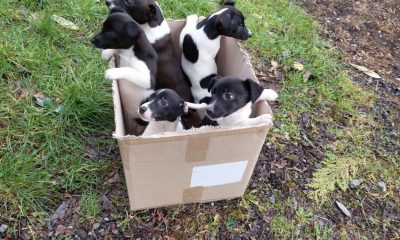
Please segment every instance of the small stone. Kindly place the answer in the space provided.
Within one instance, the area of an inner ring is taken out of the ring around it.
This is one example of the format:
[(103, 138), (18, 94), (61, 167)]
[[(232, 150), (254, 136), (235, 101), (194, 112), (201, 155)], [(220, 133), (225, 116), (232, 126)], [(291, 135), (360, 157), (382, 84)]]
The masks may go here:
[(273, 195), (269, 197), (269, 201), (271, 204), (275, 204), (276, 203), (276, 199), (274, 195)]
[(109, 220), (109, 218), (105, 217), (104, 220), (106, 222), (110, 221)]
[(386, 185), (383, 181), (379, 181), (381, 182), (378, 182), (378, 186), (381, 188), (382, 192), (386, 193), (387, 191)]
[(352, 216), (351, 215), (350, 211), (340, 202), (338, 201), (336, 201), (336, 204), (343, 213), (348, 217)]
[(88, 233), (83, 229), (78, 229), (77, 232), (78, 236), (82, 239), (86, 239), (88, 237)]
[(354, 189), (361, 185), (362, 181), (361, 179), (355, 179), (351, 181), (350, 184), (350, 188)]
[(92, 227), (93, 230), (97, 230), (100, 226), (100, 223), (94, 223)]
[(118, 235), (119, 231), (116, 229), (114, 230), (112, 230), (112, 232), (114, 235)]
[(4, 224), (3, 223), (0, 227), (0, 233), (3, 233), (7, 231), (8, 227), (8, 225)]

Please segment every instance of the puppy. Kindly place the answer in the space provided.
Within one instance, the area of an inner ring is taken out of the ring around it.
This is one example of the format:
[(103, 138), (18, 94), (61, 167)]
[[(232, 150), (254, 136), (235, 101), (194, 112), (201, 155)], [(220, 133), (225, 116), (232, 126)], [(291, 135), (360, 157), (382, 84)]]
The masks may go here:
[(119, 80), (119, 86), (123, 108), (126, 114), (125, 120), (128, 129), (131, 130), (136, 127), (137, 123), (141, 122), (137, 110), (141, 103), (154, 92), (155, 84), (155, 77), (157, 70), (157, 54), (139, 25), (128, 15), (124, 13), (114, 13), (109, 15), (103, 24), (102, 30), (92, 40), (93, 45), (102, 49), (112, 49), (117, 56), (118, 54), (120, 61), (120, 67), (116, 68), (108, 69), (105, 74), (105, 78), (109, 80)]
[(218, 12), (211, 15), (198, 23), (198, 16), (194, 15), (188, 16), (185, 28), (182, 31), (180, 37), (180, 46), (182, 49), (182, 67), (185, 73), (188, 77), (191, 83), (191, 90), (195, 103), (208, 102), (210, 95), (207, 89), (209, 82), (217, 73), (217, 66), (215, 58), (220, 48), (220, 40), (221, 36), (226, 36), (241, 40), (246, 40), (252, 35), (251, 31), (246, 28), (243, 15), (239, 10), (235, 8), (233, 1), (225, 1)]
[[(158, 70), (156, 78), (156, 89), (169, 88), (174, 90), (186, 101), (191, 101), (191, 93), (190, 88), (182, 73), (179, 60), (175, 56), (174, 49), (171, 37), (171, 31), (165, 19), (159, 6), (155, 0), (106, 0), (107, 6), (110, 12), (117, 11), (123, 11), (130, 15), (134, 20), (140, 24), (151, 44), (152, 44), (158, 55)], [(106, 52), (102, 55), (108, 60), (111, 54)]]
[(209, 90), (211, 94), (210, 102), (206, 110), (206, 119), (204, 120), (202, 126), (205, 122), (214, 121), (211, 125), (228, 126), (239, 126), (256, 125), (264, 123), (272, 123), (272, 117), (270, 114), (266, 114), (253, 118), (249, 118), (252, 112), (252, 108), (255, 102), (262, 100), (274, 101), (279, 95), (273, 90), (264, 88), (255, 82), (249, 79), (243, 81), (241, 79), (233, 77), (217, 77), (210, 80)]
[(180, 118), (181, 116), (189, 111), (189, 108), (194, 109), (200, 109), (208, 107), (206, 104), (193, 104), (185, 101), (174, 91), (170, 89), (161, 89), (152, 94), (146, 102), (139, 107), (138, 112), (143, 121), (150, 122), (142, 135), (147, 136), (158, 133), (163, 132), (177, 132), (186, 129)]

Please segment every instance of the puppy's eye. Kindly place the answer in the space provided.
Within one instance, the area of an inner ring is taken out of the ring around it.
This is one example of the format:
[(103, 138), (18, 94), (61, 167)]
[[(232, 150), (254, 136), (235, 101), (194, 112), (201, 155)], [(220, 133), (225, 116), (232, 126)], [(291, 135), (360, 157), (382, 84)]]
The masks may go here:
[(107, 32), (106, 31), (105, 36), (110, 39), (115, 39), (116, 37), (116, 35), (112, 32)]
[(225, 92), (223, 96), (225, 100), (232, 100), (234, 98), (233, 94), (229, 92)]
[(162, 100), (159, 100), (159, 104), (163, 106), (168, 106), (168, 101), (164, 99), (160, 99)]

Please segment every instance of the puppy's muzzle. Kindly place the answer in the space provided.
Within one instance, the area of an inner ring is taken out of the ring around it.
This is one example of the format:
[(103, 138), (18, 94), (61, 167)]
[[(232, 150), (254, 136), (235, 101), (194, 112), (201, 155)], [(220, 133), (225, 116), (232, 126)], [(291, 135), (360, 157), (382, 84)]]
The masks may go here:
[(147, 110), (148, 109), (144, 106), (141, 106), (139, 109), (139, 113), (142, 114), (144, 114)]

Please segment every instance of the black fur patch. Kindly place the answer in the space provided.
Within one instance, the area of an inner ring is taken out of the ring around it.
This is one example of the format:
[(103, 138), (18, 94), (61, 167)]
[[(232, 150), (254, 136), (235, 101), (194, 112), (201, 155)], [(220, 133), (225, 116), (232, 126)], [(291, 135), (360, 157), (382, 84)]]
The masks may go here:
[(148, 122), (141, 120), (143, 119), (137, 118), (134, 120), (136, 121), (138, 125), (143, 126), (147, 126), (148, 124)]
[(209, 89), (208, 88), (210, 84), (210, 82), (214, 77), (218, 76), (216, 74), (212, 74), (204, 78), (200, 81), (200, 84), (201, 88), (205, 89)]
[(203, 119), (196, 127), (207, 126), (218, 126), (218, 123), (217, 122), (212, 120), (206, 116)]
[(183, 53), (186, 59), (193, 63), (197, 62), (199, 57), (199, 53), (198, 49), (191, 36), (189, 35), (185, 35), (183, 43)]
[(200, 103), (204, 103), (209, 104), (211, 99), (211, 97), (206, 97), (202, 98), (199, 102)]

